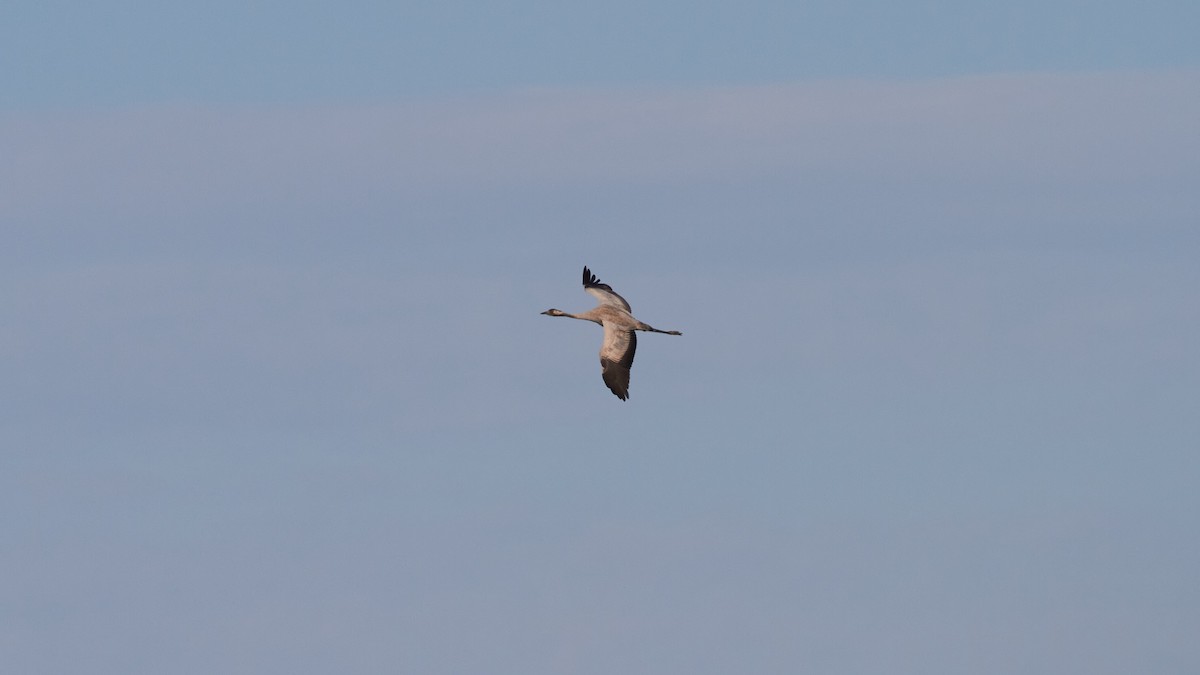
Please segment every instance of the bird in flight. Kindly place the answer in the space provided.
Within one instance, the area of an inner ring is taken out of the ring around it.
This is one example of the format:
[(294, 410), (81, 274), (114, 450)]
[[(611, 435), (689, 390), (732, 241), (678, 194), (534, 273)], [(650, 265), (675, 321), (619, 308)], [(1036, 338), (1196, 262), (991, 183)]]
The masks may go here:
[(630, 305), (608, 285), (603, 283), (585, 265), (582, 276), (584, 290), (598, 300), (598, 306), (580, 314), (570, 314), (557, 309), (548, 309), (541, 314), (552, 316), (560, 316), (591, 321), (601, 325), (604, 329), (604, 337), (599, 354), (604, 382), (613, 393), (622, 400), (628, 399), (629, 378), (637, 343), (635, 331), (653, 332), (671, 335), (683, 335), (678, 331), (667, 331), (656, 329), (636, 319), (631, 313)]

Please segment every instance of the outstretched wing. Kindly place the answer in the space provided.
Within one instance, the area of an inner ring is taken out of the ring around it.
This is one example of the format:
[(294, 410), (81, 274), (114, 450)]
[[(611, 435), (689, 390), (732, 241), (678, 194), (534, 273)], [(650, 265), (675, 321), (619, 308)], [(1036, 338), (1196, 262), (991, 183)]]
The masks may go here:
[(603, 380), (610, 390), (620, 399), (626, 400), (628, 396), (630, 369), (633, 363), (637, 343), (635, 333), (630, 330), (623, 330), (604, 325), (604, 340), (600, 353)]
[(616, 293), (613, 290), (609, 285), (603, 283), (585, 266), (583, 269), (583, 285), (586, 291), (597, 299), (601, 305), (607, 305), (620, 308), (627, 312), (631, 312), (630, 306), (626, 300)]

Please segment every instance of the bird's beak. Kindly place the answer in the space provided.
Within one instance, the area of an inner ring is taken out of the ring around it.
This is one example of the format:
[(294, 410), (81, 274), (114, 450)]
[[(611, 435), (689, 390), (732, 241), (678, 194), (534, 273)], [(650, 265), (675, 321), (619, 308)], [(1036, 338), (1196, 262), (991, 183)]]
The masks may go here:
[(540, 313), (540, 314), (545, 315), (549, 315), (550, 313), (550, 311), (548, 310)]

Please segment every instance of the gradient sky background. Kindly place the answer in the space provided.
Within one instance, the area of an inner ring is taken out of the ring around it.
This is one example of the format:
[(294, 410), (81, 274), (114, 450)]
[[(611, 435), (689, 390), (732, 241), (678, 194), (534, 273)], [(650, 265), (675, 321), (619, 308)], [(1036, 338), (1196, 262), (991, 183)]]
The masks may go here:
[[(839, 2), (377, 3), (6, 3), (0, 17), (0, 662), (9, 673), (199, 674), (394, 673), (580, 674), (875, 673), (1191, 673), (1200, 671), (1200, 414), (1200, 48), (1196, 2)], [(578, 274), (585, 263), (630, 300), (639, 318), (684, 337), (643, 336), (628, 403), (613, 398), (599, 378), (597, 326), (537, 315), (546, 308), (588, 309)]]

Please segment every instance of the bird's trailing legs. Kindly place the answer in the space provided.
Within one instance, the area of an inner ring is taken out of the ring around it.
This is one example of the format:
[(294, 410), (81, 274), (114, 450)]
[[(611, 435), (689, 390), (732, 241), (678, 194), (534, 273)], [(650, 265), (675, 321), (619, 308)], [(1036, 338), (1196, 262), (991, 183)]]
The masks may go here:
[(653, 332), (670, 335), (682, 335), (682, 333), (678, 331), (667, 331), (654, 328), (648, 325), (643, 323), (635, 329), (647, 332)]

